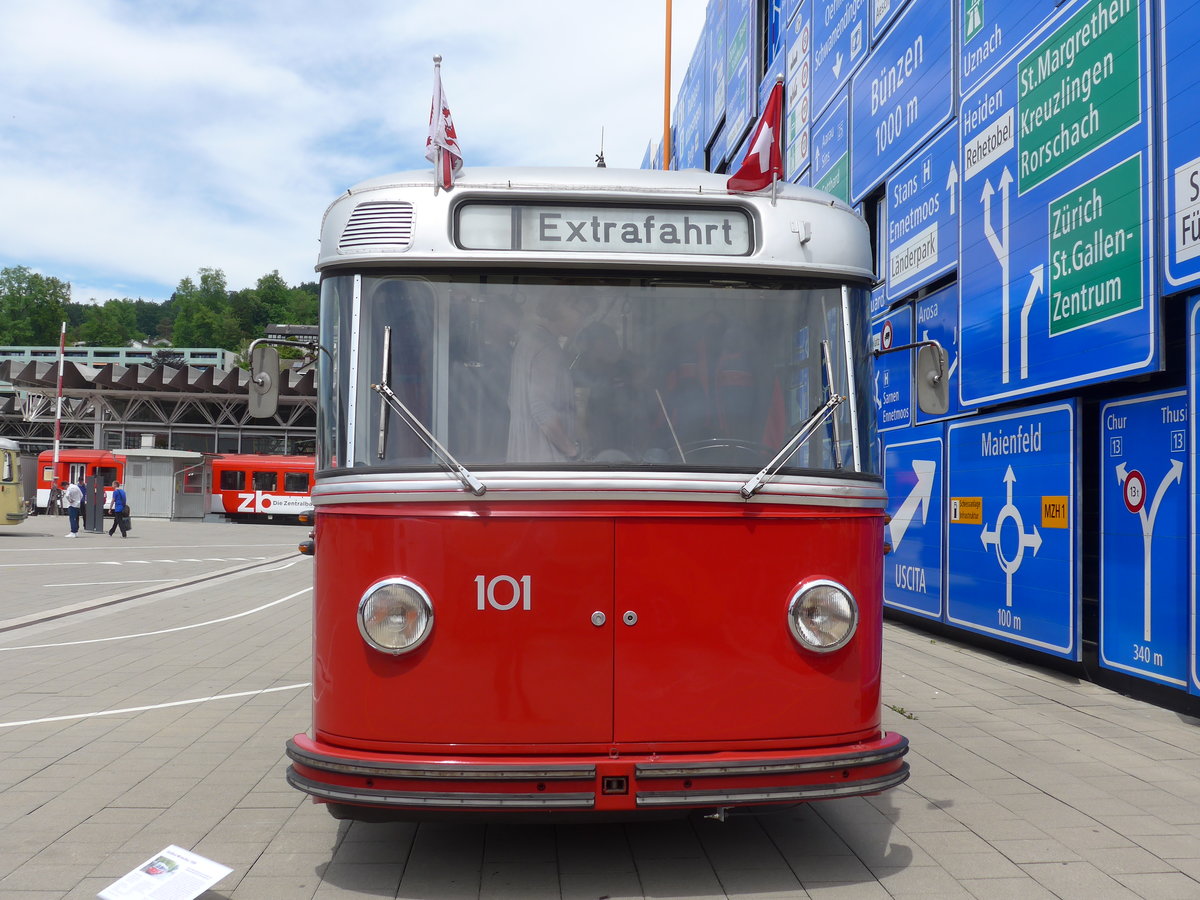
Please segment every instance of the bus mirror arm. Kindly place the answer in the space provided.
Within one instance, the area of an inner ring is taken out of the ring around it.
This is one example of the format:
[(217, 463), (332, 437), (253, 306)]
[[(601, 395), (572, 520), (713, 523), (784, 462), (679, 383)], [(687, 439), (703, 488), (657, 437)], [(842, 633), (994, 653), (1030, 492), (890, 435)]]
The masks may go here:
[(453, 456), (403, 403), (387, 384), (372, 384), (371, 388), (379, 394), (389, 407), (393, 409), (444, 466), (462, 483), (464, 487), (476, 496), (482, 496), (486, 491), (486, 486), (474, 476)]
[(269, 338), (252, 340), (246, 352), (250, 360), (250, 375), (248, 405), (249, 416), (256, 418), (267, 418), (274, 415), (278, 407), (279, 387), (279, 355), (276, 346), (295, 346), (307, 349), (314, 359), (321, 350), (330, 355), (327, 349), (315, 341), (298, 341)]
[(931, 415), (943, 415), (949, 410), (949, 379), (948, 352), (937, 340), (923, 340), (911, 343), (874, 351), (873, 355), (877, 358), (882, 355), (907, 350), (918, 349), (915, 376), (918, 405), (922, 412)]
[(800, 426), (784, 446), (768, 464), (741, 487), (739, 493), (747, 501), (769, 481), (782, 465), (812, 434), (824, 421), (845, 399), (843, 395), (832, 393), (823, 405), (815, 410)]

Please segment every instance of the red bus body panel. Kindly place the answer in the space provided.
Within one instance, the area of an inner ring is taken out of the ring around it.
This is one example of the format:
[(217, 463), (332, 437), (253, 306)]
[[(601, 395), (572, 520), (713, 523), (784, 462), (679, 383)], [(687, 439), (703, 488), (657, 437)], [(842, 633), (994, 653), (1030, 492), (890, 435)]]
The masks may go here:
[[(510, 504), (369, 504), (319, 507), (316, 529), (313, 732), (290, 743), (292, 784), (330, 803), (412, 813), (463, 810), (568, 810), (582, 813), (704, 809), (769, 804), (877, 792), (906, 779), (905, 739), (880, 732), (882, 512), (868, 509), (700, 504)], [(391, 657), (369, 646), (358, 631), (356, 607), (372, 584), (399, 575), (418, 583), (431, 598), (435, 621), (429, 639), (409, 653)], [(802, 648), (788, 630), (787, 607), (800, 584), (817, 577), (837, 580), (857, 597), (860, 617), (856, 635), (844, 648), (822, 655)]]

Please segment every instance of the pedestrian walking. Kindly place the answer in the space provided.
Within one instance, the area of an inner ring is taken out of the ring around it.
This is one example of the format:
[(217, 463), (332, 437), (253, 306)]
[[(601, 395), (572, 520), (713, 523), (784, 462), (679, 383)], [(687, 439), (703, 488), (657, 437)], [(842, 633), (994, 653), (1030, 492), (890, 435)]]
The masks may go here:
[(76, 538), (79, 530), (80, 511), (83, 498), (83, 494), (78, 484), (65, 480), (62, 485), (63, 493), (63, 502), (67, 507), (71, 531), (64, 537), (71, 538)]
[(123, 538), (127, 538), (128, 532), (128, 519), (129, 509), (125, 492), (120, 482), (116, 480), (112, 494), (112, 504), (113, 524), (108, 533), (111, 537), (119, 527)]

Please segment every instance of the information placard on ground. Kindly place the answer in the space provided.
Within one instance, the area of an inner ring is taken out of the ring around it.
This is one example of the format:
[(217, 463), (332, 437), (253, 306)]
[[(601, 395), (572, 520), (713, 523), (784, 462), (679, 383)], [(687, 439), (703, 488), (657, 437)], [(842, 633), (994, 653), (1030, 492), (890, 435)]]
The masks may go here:
[(192, 900), (233, 871), (230, 867), (220, 864), (171, 844), (98, 894), (99, 900)]

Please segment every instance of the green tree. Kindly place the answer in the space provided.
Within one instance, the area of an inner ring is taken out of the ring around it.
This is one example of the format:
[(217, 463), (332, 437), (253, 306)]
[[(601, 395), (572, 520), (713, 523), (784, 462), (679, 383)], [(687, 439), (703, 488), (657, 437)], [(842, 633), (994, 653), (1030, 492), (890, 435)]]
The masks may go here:
[(209, 347), (236, 350), (241, 340), (240, 330), (232, 310), (224, 273), (220, 269), (202, 268), (199, 272), (199, 284), (186, 276), (179, 284), (172, 298), (176, 312), (173, 328), (172, 340), (176, 347)]
[(133, 300), (110, 299), (102, 305), (88, 305), (84, 311), (84, 318), (78, 332), (79, 338), (94, 346), (125, 346), (131, 341), (142, 336), (138, 328), (137, 313)]
[(56, 278), (42, 275), (22, 266), (0, 269), (0, 343), (18, 345), (57, 345), (62, 322), (67, 320), (71, 285)]

